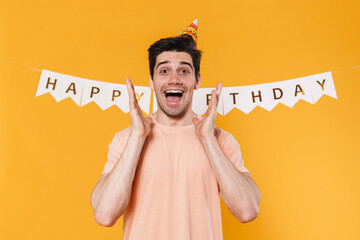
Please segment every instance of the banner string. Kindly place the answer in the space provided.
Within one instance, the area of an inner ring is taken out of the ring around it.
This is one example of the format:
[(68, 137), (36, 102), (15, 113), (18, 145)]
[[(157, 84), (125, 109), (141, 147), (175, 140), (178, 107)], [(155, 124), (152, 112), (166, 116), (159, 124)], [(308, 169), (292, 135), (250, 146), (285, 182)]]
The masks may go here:
[[(41, 70), (31, 67), (15, 63), (7, 61), (8, 60), (0, 59), (1, 62), (5, 62), (6, 63), (15, 65), (26, 68), (37, 71), (41, 72)], [(332, 73), (336, 73), (351, 69), (358, 68), (360, 67), (360, 65), (356, 65), (358, 66), (355, 66), (347, 68), (340, 70), (335, 71), (331, 71)]]
[(336, 73), (351, 69), (358, 68), (360, 67), (360, 65), (356, 65), (358, 66), (355, 66), (348, 68), (340, 70), (335, 71), (331, 71), (332, 73)]
[(0, 59), (0, 61), (10, 64), (17, 65), (18, 66), (27, 68), (33, 70), (41, 72), (41, 70), (34, 68), (30, 67), (15, 63), (10, 62), (3, 59)]

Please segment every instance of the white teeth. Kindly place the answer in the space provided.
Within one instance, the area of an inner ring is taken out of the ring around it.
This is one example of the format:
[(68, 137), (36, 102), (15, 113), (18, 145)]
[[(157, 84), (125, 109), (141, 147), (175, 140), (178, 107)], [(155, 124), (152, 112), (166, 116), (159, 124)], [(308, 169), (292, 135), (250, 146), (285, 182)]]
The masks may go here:
[(183, 91), (175, 90), (167, 90), (169, 91), (165, 91), (165, 93), (176, 93), (174, 94), (179, 93), (183, 93)]

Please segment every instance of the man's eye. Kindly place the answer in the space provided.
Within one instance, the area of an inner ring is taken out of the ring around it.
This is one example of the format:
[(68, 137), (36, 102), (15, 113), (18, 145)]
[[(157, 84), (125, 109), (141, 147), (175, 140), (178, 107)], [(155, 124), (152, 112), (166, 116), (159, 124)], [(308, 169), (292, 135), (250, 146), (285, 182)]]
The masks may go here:
[(159, 72), (163, 74), (169, 72), (165, 69), (164, 69)]
[(190, 72), (186, 69), (182, 69), (181, 72), (182, 73), (188, 73)]

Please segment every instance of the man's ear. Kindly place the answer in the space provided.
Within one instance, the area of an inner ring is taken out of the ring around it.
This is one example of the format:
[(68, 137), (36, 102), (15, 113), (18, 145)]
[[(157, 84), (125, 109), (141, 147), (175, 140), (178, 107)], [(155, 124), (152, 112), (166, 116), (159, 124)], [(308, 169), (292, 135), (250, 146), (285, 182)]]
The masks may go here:
[(152, 80), (151, 74), (149, 78), (149, 83), (150, 89), (154, 91), (153, 78)]
[(201, 76), (199, 72), (196, 80), (196, 83), (194, 87), (195, 90), (198, 90), (200, 86), (201, 80)]

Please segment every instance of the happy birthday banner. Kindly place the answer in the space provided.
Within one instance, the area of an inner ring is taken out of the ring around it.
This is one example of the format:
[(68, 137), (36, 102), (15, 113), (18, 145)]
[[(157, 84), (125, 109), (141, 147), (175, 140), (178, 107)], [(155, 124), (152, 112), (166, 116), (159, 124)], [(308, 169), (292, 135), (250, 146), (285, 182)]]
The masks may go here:
[[(291, 108), (301, 99), (314, 105), (324, 94), (337, 99), (336, 92), (331, 72), (326, 72), (305, 77), (288, 80), (269, 83), (253, 85), (232, 87), (223, 87), (217, 110), (219, 114), (225, 115), (235, 107), (248, 115), (257, 105), (269, 111), (271, 111), (279, 102)], [(42, 95), (49, 92), (55, 99), (58, 102), (69, 97), (80, 107), (84, 106), (89, 103), (94, 102), (103, 110), (115, 105), (125, 113), (129, 112), (129, 103), (126, 85), (110, 83), (80, 78), (46, 70), (42, 70), (39, 83), (35, 97)], [(200, 115), (205, 113), (211, 97), (211, 91), (215, 88), (201, 88), (194, 91), (193, 102), (193, 111)], [(140, 107), (145, 113), (149, 114), (150, 108), (151, 88), (142, 86), (134, 86), (137, 99)], [(154, 93), (153, 112), (157, 111), (157, 102)]]

